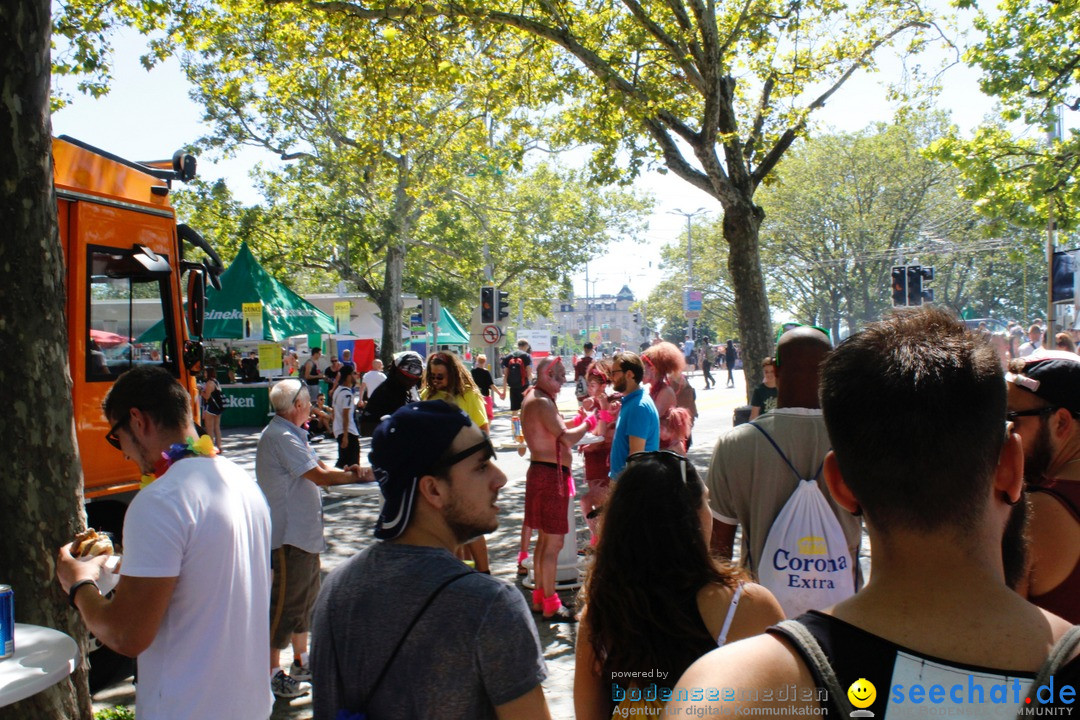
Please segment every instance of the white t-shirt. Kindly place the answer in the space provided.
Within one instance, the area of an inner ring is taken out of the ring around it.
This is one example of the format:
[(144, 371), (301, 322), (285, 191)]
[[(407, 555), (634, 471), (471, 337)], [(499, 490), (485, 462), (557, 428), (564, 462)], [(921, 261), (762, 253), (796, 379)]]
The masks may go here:
[(178, 577), (177, 584), (153, 643), (138, 657), (137, 716), (155, 720), (203, 720), (211, 717), (266, 720), (273, 706), (268, 677), (270, 566), (270, 515), (265, 499), (252, 478), (236, 464), (221, 457), (207, 458), (194, 457), (180, 460), (153, 483), (139, 492), (129, 507), (124, 524), (124, 557), (120, 574), (130, 577)]
[(1022, 358), (1029, 356), (1041, 347), (1041, 341), (1033, 342), (1035, 343), (1029, 341), (1022, 344), (1018, 349), (1018, 357)]
[(383, 372), (375, 370), (370, 370), (362, 376), (362, 382), (365, 386), (367, 395), (370, 399), (376, 388), (387, 378)]
[(355, 423), (355, 394), (354, 389), (340, 386), (334, 391), (333, 400), (334, 413), (333, 428), (334, 437), (340, 437), (346, 430), (349, 434), (359, 436), (359, 432)]

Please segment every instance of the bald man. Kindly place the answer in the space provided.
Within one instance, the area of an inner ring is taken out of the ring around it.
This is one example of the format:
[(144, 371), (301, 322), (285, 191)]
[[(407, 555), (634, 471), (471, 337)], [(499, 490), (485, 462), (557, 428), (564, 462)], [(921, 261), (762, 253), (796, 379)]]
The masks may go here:
[(571, 474), (572, 454), (571, 449), (587, 432), (588, 426), (583, 423), (569, 429), (558, 410), (556, 399), (565, 380), (565, 369), (559, 357), (547, 356), (538, 363), (535, 386), (526, 395), (521, 408), (521, 421), (526, 444), (530, 453), (530, 465), (527, 472), (524, 525), (540, 531), (535, 556), (535, 588), (533, 592), (533, 611), (542, 612), (544, 618), (553, 621), (574, 621), (573, 613), (563, 606), (555, 588), (559, 553), (562, 548), (565, 535), (569, 532), (568, 507), (574, 488)]
[[(799, 480), (762, 432), (748, 423), (736, 427), (718, 439), (707, 476), (713, 518), (713, 548), (724, 557), (731, 557), (736, 528), (743, 525), (741, 563), (756, 575), (767, 536), (775, 519), (796, 488)], [(775, 361), (777, 392), (776, 409), (753, 420), (774, 440), (802, 478), (812, 478), (821, 466), (830, 445), (819, 403), (819, 373), (821, 364), (832, 349), (829, 337), (816, 328), (796, 327), (783, 334), (777, 344)], [(853, 558), (857, 557), (861, 528), (859, 519), (836, 504), (823, 481), (819, 480), (822, 491), (839, 520)]]

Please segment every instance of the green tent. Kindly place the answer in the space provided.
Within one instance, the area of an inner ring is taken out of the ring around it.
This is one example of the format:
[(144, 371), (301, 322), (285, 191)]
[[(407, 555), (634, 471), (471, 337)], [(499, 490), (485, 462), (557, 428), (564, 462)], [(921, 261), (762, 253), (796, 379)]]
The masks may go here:
[[(454, 317), (444, 308), (440, 308), (440, 319), (438, 329), (438, 345), (468, 345), (470, 342), (470, 336), (462, 327)], [(427, 335), (427, 341), (430, 342), (430, 331)]]
[[(215, 339), (245, 339), (243, 308), (244, 303), (262, 302), (262, 340), (279, 342), (289, 337), (314, 334), (331, 334), (337, 332), (333, 318), (305, 300), (266, 272), (254, 257), (247, 244), (243, 243), (234, 261), (220, 276), (221, 292), (207, 286), (203, 337)], [(150, 328), (137, 339), (139, 343), (163, 340), (163, 326), (160, 322)]]

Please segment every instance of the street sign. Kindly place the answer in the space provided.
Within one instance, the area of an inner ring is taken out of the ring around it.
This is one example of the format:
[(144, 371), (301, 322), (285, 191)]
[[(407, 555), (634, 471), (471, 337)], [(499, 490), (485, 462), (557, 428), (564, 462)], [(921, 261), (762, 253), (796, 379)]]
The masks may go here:
[(495, 325), (488, 325), (483, 328), (483, 338), (486, 344), (491, 345), (495, 345), (502, 339), (503, 333), (500, 327)]
[[(693, 312), (700, 313), (703, 309), (702, 301), (703, 292), (699, 290), (687, 290), (684, 294), (684, 311), (688, 313)], [(687, 318), (691, 317), (687, 314)]]
[(685, 311), (684, 313), (685, 319), (699, 319), (701, 315), (701, 311)]

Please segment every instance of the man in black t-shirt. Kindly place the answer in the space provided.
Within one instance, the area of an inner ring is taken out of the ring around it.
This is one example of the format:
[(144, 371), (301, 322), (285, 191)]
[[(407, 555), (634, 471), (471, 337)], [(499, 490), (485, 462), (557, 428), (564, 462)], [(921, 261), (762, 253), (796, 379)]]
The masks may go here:
[(525, 390), (529, 387), (532, 378), (531, 367), (530, 345), (526, 340), (520, 340), (517, 344), (518, 349), (502, 359), (503, 377), (502, 389), (504, 394), (509, 389), (511, 404), (511, 411), (516, 412), (520, 410)]

